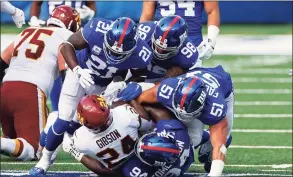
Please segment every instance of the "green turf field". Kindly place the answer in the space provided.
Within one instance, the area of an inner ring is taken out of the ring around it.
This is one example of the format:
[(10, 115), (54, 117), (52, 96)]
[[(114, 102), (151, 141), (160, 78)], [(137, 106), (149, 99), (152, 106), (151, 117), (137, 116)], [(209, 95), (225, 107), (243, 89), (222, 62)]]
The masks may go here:
[[(224, 173), (229, 176), (292, 176), (292, 78), (287, 75), (289, 69), (292, 68), (292, 56), (262, 56), (236, 55), (238, 56), (227, 55), (221, 56), (217, 55), (204, 62), (204, 66), (215, 66), (221, 63), (226, 70), (230, 72), (234, 81), (235, 93), (235, 113), (233, 139), (232, 144), (227, 153), (227, 160)], [(291, 33), (292, 25), (264, 26), (258, 25), (258, 28), (253, 25), (247, 26), (223, 26), (221, 34), (287, 34)], [(86, 171), (88, 170), (63, 152), (61, 152), (50, 170), (55, 171)], [(1, 164), (1, 170), (12, 170), (16, 171), (23, 170), (26, 172), (37, 162), (14, 162), (2, 155)], [(204, 173), (203, 166), (196, 161), (189, 170), (191, 175), (200, 174)], [(7, 32), (16, 31), (15, 28), (9, 28), (1, 26), (1, 30)], [(194, 156), (197, 160), (197, 151)], [(269, 61), (276, 61), (273, 63)]]

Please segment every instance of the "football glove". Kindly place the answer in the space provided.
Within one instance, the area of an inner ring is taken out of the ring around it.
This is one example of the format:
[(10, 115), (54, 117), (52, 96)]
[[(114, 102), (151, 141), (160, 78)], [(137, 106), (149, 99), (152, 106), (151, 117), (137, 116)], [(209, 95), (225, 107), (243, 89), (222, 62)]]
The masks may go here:
[(78, 151), (74, 145), (72, 138), (66, 133), (64, 135), (63, 142), (62, 146), (64, 151), (68, 153), (77, 160), (80, 161), (81, 161), (82, 158), (84, 154)]
[(17, 8), (15, 8), (15, 12), (12, 16), (12, 18), (17, 27), (17, 28), (21, 28), (24, 23), (25, 25), (25, 19), (24, 12), (21, 10)]
[(83, 20), (90, 20), (94, 17), (95, 13), (94, 11), (85, 5), (83, 5), (82, 8), (78, 8), (76, 9), (79, 13), (80, 14), (80, 18)]
[(75, 76), (78, 80), (82, 87), (85, 88), (89, 87), (94, 84), (94, 82), (93, 78), (91, 74), (93, 74), (93, 72), (89, 69), (83, 69), (79, 66), (77, 66), (72, 70)]
[(200, 45), (197, 47), (199, 55), (198, 59), (202, 60), (209, 59), (212, 55), (214, 51), (214, 45), (213, 47), (211, 40), (210, 42), (210, 38), (208, 43), (208, 41), (202, 41)]
[(118, 100), (121, 101), (130, 101), (137, 98), (142, 92), (142, 88), (138, 83), (134, 82), (129, 82), (131, 83), (128, 83), (125, 89), (121, 91), (118, 95)]
[(111, 106), (112, 102), (116, 99), (118, 95), (122, 90), (126, 88), (126, 83), (123, 81), (118, 81), (116, 82), (112, 81), (107, 87), (105, 91), (102, 94), (102, 95), (110, 106)]
[(36, 16), (32, 16), (29, 22), (27, 23), (32, 27), (42, 27), (40, 26), (45, 25), (46, 22), (37, 18)]

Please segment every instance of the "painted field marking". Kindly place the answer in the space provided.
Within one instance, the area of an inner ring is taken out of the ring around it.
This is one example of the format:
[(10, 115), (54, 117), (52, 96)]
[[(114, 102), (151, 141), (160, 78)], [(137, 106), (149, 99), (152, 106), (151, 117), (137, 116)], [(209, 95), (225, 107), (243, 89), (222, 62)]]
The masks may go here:
[(285, 106), (292, 105), (292, 102), (290, 101), (235, 101), (235, 105), (240, 106)]
[[(69, 174), (76, 176), (76, 175), (87, 176), (96, 176), (95, 174), (91, 172), (75, 171), (51, 171), (47, 173), (47, 176), (54, 176)], [(225, 173), (220, 176), (230, 176), (228, 177), (235, 176), (235, 177), (242, 176), (272, 176), (285, 177), (290, 176), (292, 175), (280, 174), (276, 174), (258, 173)], [(21, 171), (13, 170), (9, 171), (3, 170), (1, 171), (1, 175), (6, 176), (24, 176), (28, 175), (28, 171)], [(193, 173), (187, 172), (189, 173), (184, 173), (184, 176), (188, 177), (192, 177), (200, 175), (199, 177), (207, 176), (206, 175), (206, 173)]]
[(292, 146), (248, 146), (236, 145), (232, 145), (228, 147), (230, 148), (245, 149), (292, 149)]
[(269, 129), (233, 129), (232, 132), (237, 132), (252, 133), (292, 133), (292, 130), (285, 130)]
[(235, 89), (235, 94), (292, 94), (292, 90), (290, 89)]
[(269, 172), (292, 172), (292, 170), (262, 170), (260, 171)]
[(293, 115), (292, 114), (234, 114), (234, 118), (291, 118), (291, 120)]
[(292, 78), (263, 78), (247, 77), (233, 77), (232, 80), (233, 82), (238, 83), (292, 83)]
[[(292, 164), (279, 164), (261, 165), (257, 165), (249, 164), (251, 165), (245, 164), (228, 164), (224, 166), (226, 167), (230, 167), (245, 168), (257, 168), (261, 167), (278, 168), (284, 167), (288, 168), (292, 167)], [(1, 164), (6, 165), (30, 165), (38, 163), (36, 162), (1, 162)], [(81, 163), (77, 162), (55, 162), (54, 165), (82, 165)], [(202, 164), (193, 164), (190, 166), (202, 166)]]
[(277, 74), (284, 75), (284, 76), (288, 74), (289, 67), (288, 69), (282, 68), (247, 68), (243, 69), (243, 68), (236, 69), (232, 68), (233, 69), (227, 69), (228, 72), (235, 74), (246, 74), (250, 75), (251, 73), (251, 75), (258, 74)]

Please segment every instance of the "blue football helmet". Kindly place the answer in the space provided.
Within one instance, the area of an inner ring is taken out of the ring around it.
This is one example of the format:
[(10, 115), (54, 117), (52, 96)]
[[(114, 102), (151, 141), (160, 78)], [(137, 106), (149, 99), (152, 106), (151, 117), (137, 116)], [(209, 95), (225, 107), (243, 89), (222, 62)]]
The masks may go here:
[(137, 44), (138, 37), (136, 23), (131, 19), (126, 17), (123, 17), (116, 19), (111, 25), (110, 29), (105, 33), (103, 47), (105, 55), (107, 59), (107, 62), (111, 64), (118, 64), (126, 60), (132, 53), (135, 48), (136, 48)]
[(172, 103), (173, 108), (175, 111), (176, 117), (180, 120), (184, 122), (188, 122), (200, 116), (206, 100), (206, 88), (205, 84), (203, 80), (196, 76), (192, 77), (184, 78), (182, 78), (179, 83), (175, 91), (174, 97)]
[(166, 164), (166, 163), (171, 164), (173, 164), (180, 156), (180, 149), (178, 145), (174, 139), (170, 137), (164, 137), (160, 136), (155, 132), (151, 132), (153, 133), (146, 134), (139, 139), (135, 146), (135, 153), (138, 158), (144, 163), (150, 166), (162, 166)]
[(186, 40), (187, 36), (188, 29), (187, 24), (184, 19), (179, 16), (175, 15), (171, 15), (173, 16), (168, 16), (161, 19), (157, 24), (155, 28), (155, 30), (152, 37), (152, 49), (154, 54), (156, 58), (160, 60), (164, 60), (170, 58), (174, 56), (178, 53), (179, 49), (185, 40)]

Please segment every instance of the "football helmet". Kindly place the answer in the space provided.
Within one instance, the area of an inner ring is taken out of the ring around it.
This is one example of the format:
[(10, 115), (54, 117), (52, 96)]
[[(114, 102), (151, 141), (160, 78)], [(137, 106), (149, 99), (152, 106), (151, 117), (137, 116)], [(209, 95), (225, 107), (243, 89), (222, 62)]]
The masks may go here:
[(180, 149), (178, 145), (174, 139), (170, 137), (157, 136), (159, 135), (153, 131), (152, 133), (146, 134), (140, 138), (137, 142), (135, 146), (135, 153), (136, 155), (141, 161), (150, 166), (162, 166), (166, 164), (166, 163), (171, 164), (172, 164), (179, 158), (180, 154)]
[(88, 95), (81, 99), (81, 100), (78, 105), (77, 112), (78, 119), (80, 123), (96, 133), (102, 132), (103, 131), (107, 129), (111, 124), (113, 120), (112, 114), (111, 116), (110, 111), (110, 110), (104, 98), (97, 95)]
[(106, 58), (108, 63), (113, 64), (118, 64), (124, 61), (130, 56), (137, 45), (137, 41), (139, 37), (137, 32), (137, 28), (135, 22), (131, 19), (126, 17), (122, 17), (117, 19), (111, 24), (111, 26), (104, 36), (104, 40), (103, 47)]
[(173, 16), (168, 16), (161, 19), (157, 24), (155, 28), (155, 30), (152, 36), (152, 49), (154, 54), (156, 58), (160, 60), (164, 60), (170, 58), (174, 56), (178, 53), (179, 49), (187, 37), (188, 28), (186, 23), (184, 19), (177, 15), (171, 15)]
[(173, 108), (175, 111), (176, 117), (180, 120), (184, 122), (188, 122), (200, 116), (205, 103), (207, 93), (206, 92), (206, 88), (205, 84), (203, 80), (196, 76), (192, 77), (184, 78), (181, 78), (175, 92), (172, 103)]
[(55, 25), (62, 28), (65, 28), (73, 32), (74, 32), (78, 31), (81, 25), (81, 22), (79, 14), (77, 11), (69, 6), (63, 5), (56, 7), (52, 12), (50, 16), (47, 21), (47, 26), (51, 25)]

